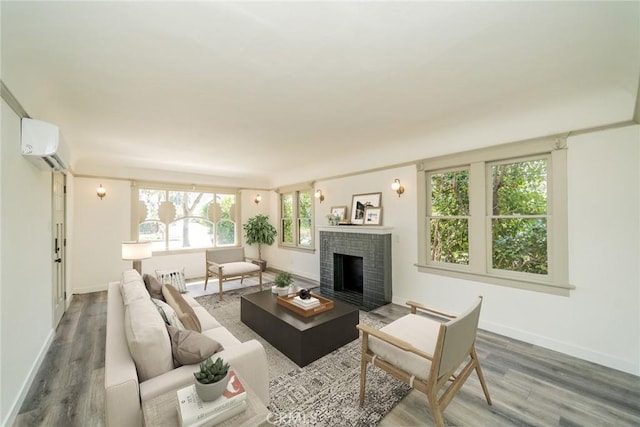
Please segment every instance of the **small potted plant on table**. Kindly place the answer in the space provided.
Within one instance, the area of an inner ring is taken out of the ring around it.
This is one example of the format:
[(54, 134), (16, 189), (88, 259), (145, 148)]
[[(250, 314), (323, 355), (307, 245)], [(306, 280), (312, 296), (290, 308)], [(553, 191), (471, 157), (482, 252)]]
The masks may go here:
[(218, 357), (214, 363), (210, 357), (200, 364), (200, 371), (194, 373), (196, 391), (202, 401), (211, 401), (215, 400), (222, 395), (227, 386), (229, 379), (229, 365), (223, 362), (225, 361)]
[(281, 272), (276, 275), (274, 282), (274, 285), (276, 288), (278, 295), (282, 296), (290, 294), (290, 287), (293, 281), (292, 275), (287, 272)]

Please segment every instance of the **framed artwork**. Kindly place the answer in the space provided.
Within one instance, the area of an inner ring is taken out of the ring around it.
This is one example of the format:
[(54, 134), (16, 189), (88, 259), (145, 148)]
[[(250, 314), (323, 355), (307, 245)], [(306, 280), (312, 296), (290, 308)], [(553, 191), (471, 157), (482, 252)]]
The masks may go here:
[(364, 217), (364, 225), (382, 225), (382, 207), (366, 207)]
[(333, 216), (337, 216), (342, 220), (346, 219), (347, 217), (347, 206), (334, 206), (332, 207), (331, 208), (331, 213)]
[(364, 224), (365, 220), (365, 212), (366, 208), (370, 207), (379, 208), (381, 201), (381, 192), (377, 192), (379, 193), (356, 194), (352, 196), (351, 218), (351, 223), (360, 225)]

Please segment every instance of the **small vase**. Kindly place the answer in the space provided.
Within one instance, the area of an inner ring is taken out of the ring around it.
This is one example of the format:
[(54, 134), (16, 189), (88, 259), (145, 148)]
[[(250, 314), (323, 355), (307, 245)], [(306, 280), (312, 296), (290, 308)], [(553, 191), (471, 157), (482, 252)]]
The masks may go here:
[(288, 295), (290, 291), (290, 287), (286, 287), (282, 288), (278, 287), (277, 290), (278, 295), (280, 296), (284, 296)]
[(215, 400), (221, 396), (226, 388), (230, 377), (230, 370), (225, 377), (219, 381), (214, 383), (208, 384), (203, 384), (196, 380), (195, 383), (196, 391), (198, 395), (202, 401), (211, 401)]

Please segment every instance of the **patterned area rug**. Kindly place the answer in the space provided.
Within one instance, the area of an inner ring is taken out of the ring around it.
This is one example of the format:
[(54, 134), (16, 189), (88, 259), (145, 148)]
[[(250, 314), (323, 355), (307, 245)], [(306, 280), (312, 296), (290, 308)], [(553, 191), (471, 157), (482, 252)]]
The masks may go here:
[[(246, 293), (257, 292), (257, 285), (225, 292), (223, 302), (218, 301), (217, 296), (203, 296), (196, 299), (204, 307), (225, 327), (242, 342), (252, 339), (260, 340), (266, 351), (269, 365), (271, 409), (270, 423), (280, 426), (374, 426), (404, 397), (409, 393), (410, 387), (379, 369), (369, 366), (364, 407), (360, 407), (358, 403), (359, 390), (361, 342), (356, 340), (304, 367), (300, 368), (240, 321), (240, 296)], [(360, 321), (377, 328), (384, 324), (369, 313), (360, 310)]]

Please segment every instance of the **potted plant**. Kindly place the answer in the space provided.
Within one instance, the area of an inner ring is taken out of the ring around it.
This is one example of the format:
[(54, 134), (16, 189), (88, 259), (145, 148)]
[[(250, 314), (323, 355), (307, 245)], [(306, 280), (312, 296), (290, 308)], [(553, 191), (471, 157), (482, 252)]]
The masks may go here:
[(293, 282), (293, 278), (291, 274), (287, 272), (281, 272), (276, 275), (274, 282), (274, 287), (275, 285), (277, 293), (281, 296), (287, 295), (292, 292), (290, 292), (290, 287)]
[(227, 386), (229, 379), (229, 366), (223, 359), (218, 357), (214, 363), (210, 357), (200, 364), (200, 370), (194, 373), (196, 391), (202, 401), (211, 401), (215, 400), (222, 395)]
[(262, 260), (261, 253), (261, 248), (262, 244), (271, 245), (274, 243), (277, 232), (276, 228), (270, 223), (267, 215), (259, 214), (250, 218), (243, 226), (245, 234), (246, 242), (249, 245), (258, 244), (258, 257), (262, 270), (265, 271), (266, 267), (266, 261)]

